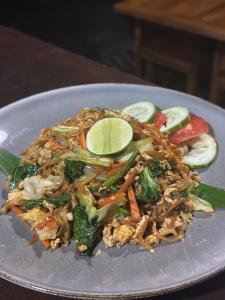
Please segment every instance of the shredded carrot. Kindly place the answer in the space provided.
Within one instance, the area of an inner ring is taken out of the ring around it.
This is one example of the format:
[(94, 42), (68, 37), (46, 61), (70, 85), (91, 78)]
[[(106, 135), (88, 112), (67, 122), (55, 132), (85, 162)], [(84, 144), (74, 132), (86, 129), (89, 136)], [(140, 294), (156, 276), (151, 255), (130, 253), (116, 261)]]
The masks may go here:
[(121, 197), (122, 199), (125, 195), (125, 193), (118, 193), (120, 192), (117, 193), (114, 195), (107, 197), (101, 198), (98, 202), (98, 206), (99, 208), (104, 207), (104, 206), (112, 203), (120, 199)]
[(128, 191), (128, 198), (130, 205), (131, 214), (132, 218), (135, 222), (139, 222), (141, 219), (140, 211), (139, 210), (136, 199), (132, 186), (129, 186)]
[(53, 230), (57, 229), (58, 225), (55, 218), (53, 217), (49, 217), (49, 218), (42, 221), (36, 225), (36, 229), (40, 230), (46, 226)]
[(123, 167), (127, 162), (128, 161), (123, 161), (125, 162), (116, 163), (109, 167), (103, 167), (96, 165), (89, 165), (92, 167), (97, 171), (95, 172), (102, 174), (102, 173), (106, 175), (111, 176), (115, 174), (115, 173), (119, 171), (119, 169)]
[(82, 149), (87, 150), (86, 140), (84, 130), (81, 129), (80, 132), (79, 139), (80, 145)]
[[(13, 212), (14, 213), (17, 215), (24, 213), (24, 211), (20, 208), (16, 206), (12, 206), (11, 209)], [(48, 240), (43, 240), (45, 241), (40, 241), (42, 245), (45, 249), (47, 249), (51, 247), (50, 241)], [(38, 237), (36, 233), (35, 233), (30, 241), (28, 241), (29, 246), (30, 245), (34, 243), (38, 240)], [(51, 220), (48, 222), (48, 226), (53, 229), (53, 226), (55, 230), (58, 227), (55, 228), (55, 224), (57, 225), (56, 220), (54, 225), (53, 220)], [(40, 229), (44, 227), (45, 225), (44, 226), (40, 228)], [(39, 222), (38, 226), (40, 224)]]
[(50, 240), (40, 240), (41, 243), (44, 248), (47, 249), (51, 247), (51, 245)]
[(61, 192), (64, 193), (66, 192), (69, 186), (70, 185), (66, 182), (64, 182), (61, 187)]
[(122, 220), (121, 219), (120, 224), (125, 225), (126, 225), (136, 228), (138, 224), (134, 222), (127, 220)]
[(91, 167), (95, 169), (96, 172), (101, 174), (102, 173), (105, 171), (105, 167), (103, 167), (95, 165), (90, 164)]
[(185, 201), (183, 200), (177, 199), (170, 207), (167, 212), (166, 215), (166, 216), (170, 215), (171, 212), (175, 209), (181, 204)]
[(122, 193), (126, 192), (129, 186), (134, 182), (135, 178), (138, 174), (138, 170), (135, 168), (133, 168), (127, 177), (125, 181), (121, 186), (118, 192), (118, 193)]
[(17, 206), (11, 206), (11, 210), (12, 210), (14, 214), (19, 215), (19, 214), (23, 214), (24, 212), (22, 209)]

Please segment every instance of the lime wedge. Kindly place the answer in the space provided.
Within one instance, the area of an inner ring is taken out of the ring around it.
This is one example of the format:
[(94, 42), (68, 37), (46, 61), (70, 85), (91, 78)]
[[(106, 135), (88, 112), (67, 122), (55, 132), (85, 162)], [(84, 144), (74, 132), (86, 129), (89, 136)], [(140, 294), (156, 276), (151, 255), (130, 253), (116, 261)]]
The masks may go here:
[(108, 155), (120, 152), (121, 151), (126, 148), (131, 141), (133, 137), (133, 132), (132, 128), (128, 122), (122, 119), (118, 118), (105, 118), (95, 123), (90, 129), (87, 134), (86, 141), (88, 150), (93, 153), (99, 155)]
[(136, 119), (140, 122), (147, 122), (152, 121), (155, 115), (156, 111), (156, 109), (153, 103), (145, 101), (141, 102), (138, 102), (126, 107), (121, 111), (126, 114)]

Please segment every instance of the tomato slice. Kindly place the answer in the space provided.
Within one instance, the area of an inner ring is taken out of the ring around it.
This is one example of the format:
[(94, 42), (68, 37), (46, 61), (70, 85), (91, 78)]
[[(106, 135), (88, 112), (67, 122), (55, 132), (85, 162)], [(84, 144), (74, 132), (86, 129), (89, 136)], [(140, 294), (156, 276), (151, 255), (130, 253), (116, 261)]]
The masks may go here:
[(167, 118), (165, 114), (161, 112), (156, 112), (156, 114), (153, 124), (154, 124), (156, 128), (160, 129), (162, 126), (163, 125), (166, 123)]
[(179, 144), (188, 140), (192, 138), (197, 137), (205, 133), (208, 133), (208, 125), (206, 121), (202, 118), (197, 116), (191, 116), (191, 117), (188, 124), (182, 128), (178, 130), (173, 134), (169, 137), (169, 141), (175, 144)]

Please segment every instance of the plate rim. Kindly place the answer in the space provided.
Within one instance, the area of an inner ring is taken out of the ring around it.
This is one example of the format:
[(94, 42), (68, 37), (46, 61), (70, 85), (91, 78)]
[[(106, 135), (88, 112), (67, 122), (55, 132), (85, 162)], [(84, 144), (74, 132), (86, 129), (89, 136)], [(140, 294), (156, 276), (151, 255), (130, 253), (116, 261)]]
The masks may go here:
[[(21, 279), (17, 276), (10, 275), (10, 273), (0, 270), (0, 278), (1, 278), (10, 282), (29, 289), (35, 291), (53, 295), (77, 299), (77, 298), (88, 299), (98, 298), (99, 299), (103, 299), (107, 297), (107, 299), (136, 299), (146, 297), (151, 297), (165, 294), (183, 289), (203, 282), (211, 278), (225, 270), (225, 263), (223, 266), (219, 266), (212, 271), (209, 271), (203, 275), (188, 282), (181, 283), (175, 286), (173, 283), (170, 287), (163, 288), (159, 288), (154, 291), (147, 290), (143, 291), (134, 292), (104, 293), (67, 291), (65, 290), (53, 288), (49, 288), (42, 284), (36, 284), (30, 281)], [(55, 89), (45, 91), (31, 95), (15, 101), (11, 103), (0, 108), (0, 113), (7, 113), (7, 111), (18, 106), (25, 103), (29, 103), (36, 100), (34, 99), (38, 97), (40, 102), (40, 96), (53, 95), (58, 93), (65, 92), (75, 90), (85, 90), (91, 88), (96, 88), (96, 89), (104, 87), (105, 88), (119, 87), (126, 88), (147, 88), (170, 93), (180, 95), (184, 97), (188, 97), (194, 99), (203, 104), (207, 104), (207, 106), (222, 112), (225, 113), (225, 109), (199, 97), (182, 92), (167, 88), (149, 85), (136, 84), (122, 83), (115, 83), (112, 82), (108, 83), (99, 83), (89, 84), (73, 85)]]

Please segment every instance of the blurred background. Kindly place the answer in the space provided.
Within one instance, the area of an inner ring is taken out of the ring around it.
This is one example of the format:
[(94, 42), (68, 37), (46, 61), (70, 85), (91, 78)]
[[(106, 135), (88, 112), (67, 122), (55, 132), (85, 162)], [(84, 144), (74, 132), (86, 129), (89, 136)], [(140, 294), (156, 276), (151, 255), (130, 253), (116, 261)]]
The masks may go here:
[[(148, 13), (152, 14), (151, 7), (145, 8), (142, 4), (149, 1), (138, 0), (47, 0), (23, 0), (17, 1), (9, 0), (1, 3), (0, 18), (2, 25), (11, 27), (76, 53), (107, 65), (143, 78), (157, 85), (179, 90), (211, 100), (225, 107), (225, 96), (223, 92), (224, 81), (220, 74), (225, 74), (223, 67), (222, 60), (218, 63), (222, 70), (215, 67), (215, 52), (218, 47), (223, 55), (223, 46), (217, 46), (218, 42), (215, 38), (196, 32), (181, 29), (173, 25), (165, 26), (148, 18)], [(153, 1), (149, 0), (150, 4), (154, 2), (152, 9), (164, 10), (171, 9), (173, 3), (176, 9), (175, 13), (194, 14), (195, 9), (188, 10), (184, 3), (194, 0), (173, 1), (163, 0)], [(223, 1), (208, 0), (199, 0), (201, 13), (205, 13), (207, 6), (210, 11), (217, 12), (217, 10), (224, 11)], [(225, 20), (225, 13), (223, 19)]]

